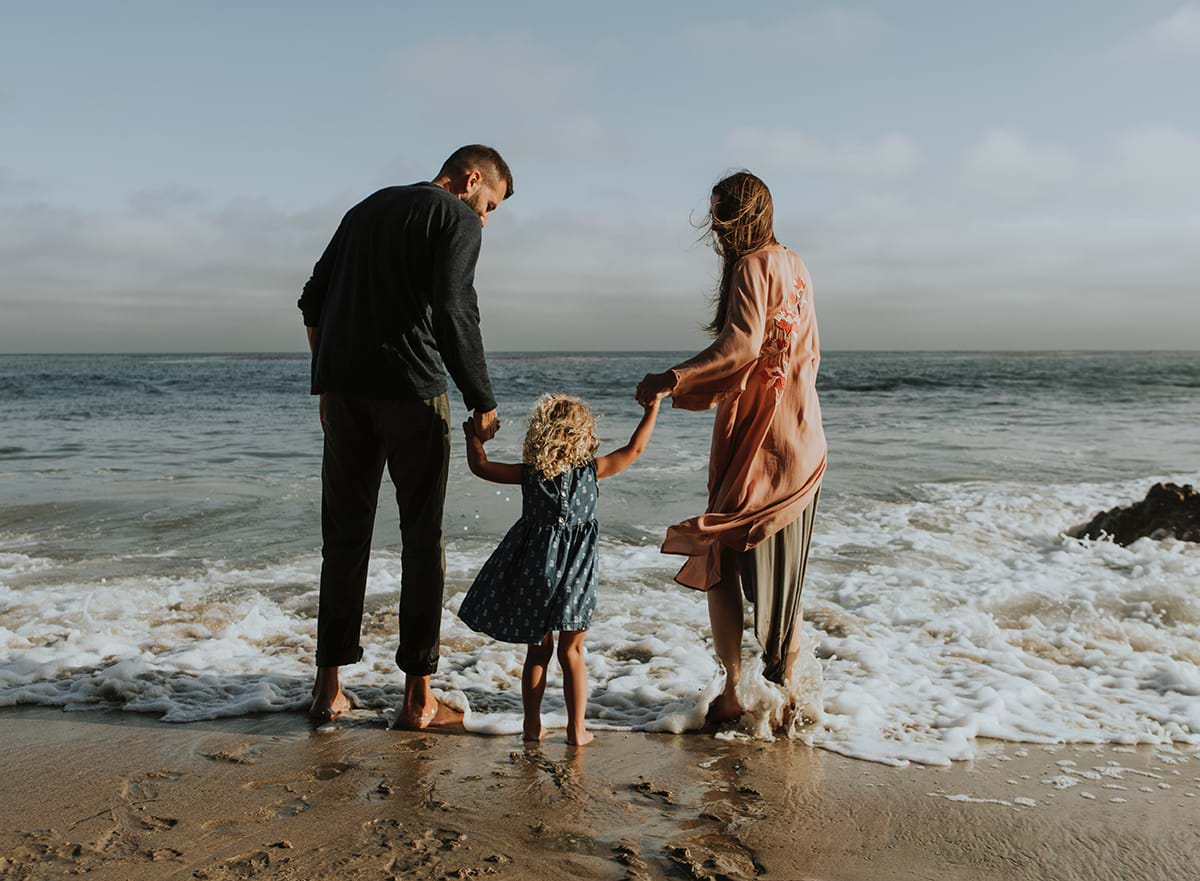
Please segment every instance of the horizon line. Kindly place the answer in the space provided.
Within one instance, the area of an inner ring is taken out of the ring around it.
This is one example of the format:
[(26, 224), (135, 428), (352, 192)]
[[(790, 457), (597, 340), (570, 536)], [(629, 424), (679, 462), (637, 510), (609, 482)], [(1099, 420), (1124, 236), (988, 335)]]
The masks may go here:
[[(822, 355), (846, 353), (883, 354), (1036, 354), (1062, 353), (1079, 354), (1200, 354), (1200, 349), (1160, 348), (1083, 348), (1056, 347), (1052, 348), (998, 348), (994, 349), (932, 348), (890, 349), (868, 348), (843, 348), (822, 350)], [(311, 353), (301, 350), (265, 350), (163, 350), (121, 351), (117, 350), (0, 352), (0, 357), (75, 356), (164, 356), (171, 355), (216, 356), (245, 355), (306, 356)], [(693, 348), (678, 349), (662, 348), (658, 349), (572, 349), (568, 350), (550, 349), (500, 349), (485, 351), (485, 355), (616, 355), (671, 354), (701, 351)]]

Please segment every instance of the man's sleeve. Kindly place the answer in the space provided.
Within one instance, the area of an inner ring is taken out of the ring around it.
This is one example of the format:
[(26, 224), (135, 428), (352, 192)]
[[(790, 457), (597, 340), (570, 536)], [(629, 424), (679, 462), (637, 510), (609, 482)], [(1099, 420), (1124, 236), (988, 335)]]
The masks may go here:
[(452, 219), (441, 240), (435, 245), (433, 289), (431, 293), (431, 304), (433, 329), (441, 356), (468, 409), (487, 411), (496, 407), (488, 373), (481, 333), (477, 297), (473, 282), (481, 244), (481, 226), (473, 216)]
[(343, 237), (343, 231), (346, 225), (345, 217), (342, 222), (314, 267), (311, 277), (304, 286), (297, 304), (303, 314), (304, 326), (309, 327), (319, 327), (322, 309)]

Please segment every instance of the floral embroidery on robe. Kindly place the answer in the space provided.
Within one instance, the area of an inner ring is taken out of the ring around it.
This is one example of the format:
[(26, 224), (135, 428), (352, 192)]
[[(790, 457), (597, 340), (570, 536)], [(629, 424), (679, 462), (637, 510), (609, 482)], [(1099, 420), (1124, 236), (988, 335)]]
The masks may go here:
[(780, 393), (787, 387), (788, 361), (790, 350), (798, 335), (800, 323), (799, 308), (807, 303), (804, 293), (807, 289), (807, 285), (803, 277), (797, 276), (794, 281), (794, 288), (787, 297), (783, 308), (775, 313), (768, 335), (760, 352), (760, 361), (763, 366), (760, 375), (769, 388)]

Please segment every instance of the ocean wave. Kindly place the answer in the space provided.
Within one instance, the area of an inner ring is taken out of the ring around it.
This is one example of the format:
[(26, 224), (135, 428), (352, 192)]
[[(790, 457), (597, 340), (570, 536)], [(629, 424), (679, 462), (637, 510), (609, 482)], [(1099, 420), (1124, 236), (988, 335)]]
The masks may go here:
[(937, 390), (952, 389), (977, 390), (989, 386), (978, 381), (970, 381), (913, 376), (871, 380), (843, 380), (822, 378), (818, 383), (818, 392), (891, 392), (906, 389), (924, 389)]
[[(974, 757), (980, 736), (1030, 743), (1200, 743), (1200, 550), (1185, 543), (1140, 541), (1128, 547), (1069, 538), (1063, 531), (1114, 499), (1137, 497), (1144, 481), (1109, 484), (934, 483), (915, 486), (911, 498), (885, 501), (843, 496), (826, 505), (814, 539), (806, 597), (805, 637), (812, 653), (798, 689), (811, 723), (794, 733), (819, 747), (879, 762), (940, 764)], [(258, 568), (212, 563), (186, 576), (140, 576), (89, 582), (56, 578), (54, 562), (28, 552), (0, 554), (0, 705), (114, 706), (180, 721), (303, 707), (314, 656), (319, 557), (313, 553)], [(607, 540), (601, 548), (600, 609), (586, 640), (592, 688), (588, 714), (601, 726), (645, 730), (693, 729), (722, 678), (711, 648), (704, 597), (669, 583), (677, 560), (659, 556), (654, 547)], [(524, 648), (490, 641), (466, 629), (453, 614), (470, 579), (490, 550), (490, 544), (457, 542), (448, 551), (449, 588), (442, 621), (444, 654), (434, 685), (469, 701), (474, 731), (500, 733), (512, 729)], [(400, 683), (394, 660), (400, 556), (382, 551), (372, 558), (363, 634), (364, 662), (346, 670), (346, 682), (365, 705), (384, 712), (398, 700)], [(781, 695), (751, 673), (745, 681), (751, 735), (769, 736)], [(558, 672), (552, 675), (547, 717), (562, 715)]]

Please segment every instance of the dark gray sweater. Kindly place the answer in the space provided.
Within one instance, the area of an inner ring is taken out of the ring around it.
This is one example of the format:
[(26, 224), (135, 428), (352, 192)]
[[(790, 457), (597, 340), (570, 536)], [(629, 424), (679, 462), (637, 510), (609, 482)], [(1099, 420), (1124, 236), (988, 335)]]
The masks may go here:
[(433, 398), (447, 390), (446, 368), (462, 395), (468, 409), (488, 410), (495, 407), (481, 336), (474, 274), (481, 243), (480, 218), (462, 200), (429, 182), (381, 189), (349, 210), (317, 264), (298, 302), (306, 326), (319, 329), (312, 361), (312, 393), (333, 392), (350, 396), (408, 400)]

